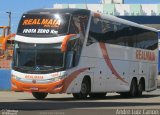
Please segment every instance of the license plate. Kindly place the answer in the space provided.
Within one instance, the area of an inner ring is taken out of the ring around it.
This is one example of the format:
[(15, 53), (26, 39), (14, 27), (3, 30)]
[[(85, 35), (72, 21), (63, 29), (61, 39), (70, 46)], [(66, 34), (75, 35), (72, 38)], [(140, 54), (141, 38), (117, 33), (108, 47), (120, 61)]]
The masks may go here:
[(39, 89), (35, 87), (33, 87), (29, 89), (36, 91)]

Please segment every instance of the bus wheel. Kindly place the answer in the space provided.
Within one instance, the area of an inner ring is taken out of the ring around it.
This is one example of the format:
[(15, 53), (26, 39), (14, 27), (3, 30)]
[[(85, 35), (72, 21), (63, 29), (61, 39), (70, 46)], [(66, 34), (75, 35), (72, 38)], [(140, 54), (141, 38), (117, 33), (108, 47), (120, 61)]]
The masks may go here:
[(85, 78), (84, 78), (82, 82), (81, 87), (80, 93), (73, 93), (73, 97), (76, 99), (86, 99), (90, 91), (90, 84), (89, 79)]
[(131, 83), (129, 94), (130, 97), (136, 97), (137, 96), (138, 88), (137, 87), (137, 83), (135, 79), (133, 79)]
[(144, 88), (144, 84), (143, 84), (142, 80), (141, 80), (138, 85), (138, 89), (137, 94), (138, 97), (142, 96), (142, 93)]
[(92, 98), (105, 98), (105, 97), (107, 93), (103, 92), (105, 93), (91, 93), (88, 95)]
[(45, 99), (45, 98), (48, 94), (49, 93), (36, 92), (32, 92), (32, 94), (36, 99), (41, 100)]

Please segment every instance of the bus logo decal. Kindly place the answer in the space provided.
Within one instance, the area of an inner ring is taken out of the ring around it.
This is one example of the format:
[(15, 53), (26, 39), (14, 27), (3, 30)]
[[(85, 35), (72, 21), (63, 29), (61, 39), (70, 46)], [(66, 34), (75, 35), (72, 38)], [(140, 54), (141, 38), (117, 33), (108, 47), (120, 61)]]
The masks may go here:
[(37, 66), (36, 65), (35, 70), (39, 71), (41, 69)]
[(136, 59), (139, 60), (153, 61), (157, 60), (156, 59), (155, 53), (150, 51), (136, 50)]
[(106, 44), (101, 42), (99, 43), (101, 51), (103, 55), (105, 61), (109, 68), (116, 77), (125, 83), (129, 83), (126, 81), (121, 77), (113, 66), (109, 57), (106, 46), (104, 45)]
[(32, 80), (32, 83), (35, 84), (36, 84), (36, 80)]

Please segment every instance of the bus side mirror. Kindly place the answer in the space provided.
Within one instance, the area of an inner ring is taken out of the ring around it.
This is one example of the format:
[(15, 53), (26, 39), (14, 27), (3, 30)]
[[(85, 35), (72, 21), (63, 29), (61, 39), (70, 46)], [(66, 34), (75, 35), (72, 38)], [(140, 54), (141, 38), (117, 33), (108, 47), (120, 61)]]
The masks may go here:
[(75, 40), (76, 34), (70, 34), (68, 35), (63, 39), (61, 47), (61, 52), (66, 52), (67, 50), (67, 46), (70, 39), (74, 38)]

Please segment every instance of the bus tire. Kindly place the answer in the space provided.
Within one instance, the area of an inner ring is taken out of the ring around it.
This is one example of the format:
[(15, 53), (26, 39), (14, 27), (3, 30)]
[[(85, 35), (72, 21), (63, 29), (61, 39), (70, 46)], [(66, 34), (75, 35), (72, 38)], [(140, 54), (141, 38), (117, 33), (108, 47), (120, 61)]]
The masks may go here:
[(88, 95), (92, 98), (105, 98), (105, 97), (107, 93), (105, 92), (101, 93), (91, 93)]
[(72, 94), (75, 99), (86, 99), (90, 91), (90, 83), (88, 78), (86, 78), (88, 77), (84, 78), (82, 82), (81, 87), (80, 93), (74, 93)]
[(45, 99), (45, 98), (48, 94), (49, 93), (36, 92), (32, 92), (32, 94), (36, 99), (41, 100)]
[(137, 82), (136, 79), (133, 79), (131, 83), (129, 94), (130, 97), (136, 97), (137, 95), (138, 90), (137, 86)]
[(144, 84), (142, 80), (141, 79), (138, 85), (137, 96), (140, 97), (142, 96), (142, 93), (144, 89)]

